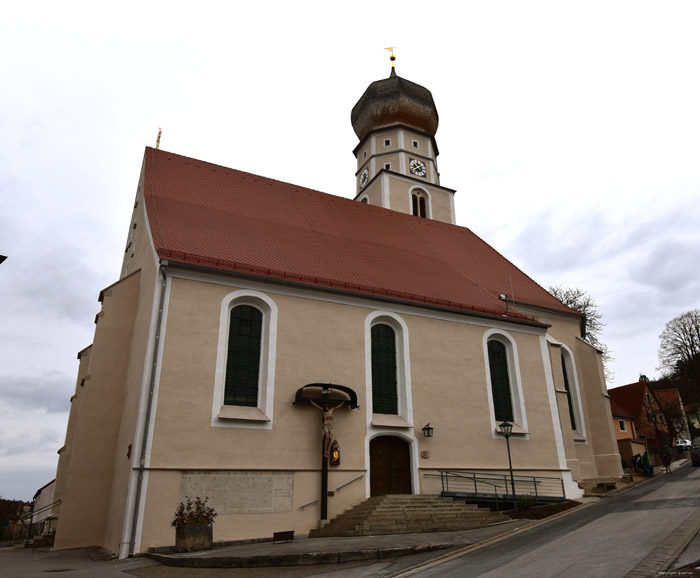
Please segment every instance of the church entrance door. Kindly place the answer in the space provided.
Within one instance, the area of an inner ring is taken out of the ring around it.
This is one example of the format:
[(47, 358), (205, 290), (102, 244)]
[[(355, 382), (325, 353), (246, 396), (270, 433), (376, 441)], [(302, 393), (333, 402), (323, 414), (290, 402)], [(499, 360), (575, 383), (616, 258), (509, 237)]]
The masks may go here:
[(370, 440), (370, 492), (371, 496), (387, 494), (412, 494), (410, 454), (409, 444), (400, 438), (391, 436), (380, 436)]

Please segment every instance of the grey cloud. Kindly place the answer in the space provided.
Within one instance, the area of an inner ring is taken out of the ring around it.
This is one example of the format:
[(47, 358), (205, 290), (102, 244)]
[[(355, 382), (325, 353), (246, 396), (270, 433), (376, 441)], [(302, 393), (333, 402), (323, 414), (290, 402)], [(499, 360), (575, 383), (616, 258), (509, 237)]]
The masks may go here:
[(16, 408), (34, 411), (42, 409), (50, 413), (68, 412), (70, 408), (70, 398), (75, 388), (75, 378), (59, 373), (45, 373), (34, 375), (13, 375), (0, 377), (0, 397), (7, 404)]
[(528, 272), (536, 275), (542, 272), (549, 274), (570, 270), (579, 266), (588, 265), (600, 258), (601, 251), (610, 251), (601, 232), (608, 228), (602, 215), (591, 213), (572, 216), (565, 216), (551, 211), (542, 212), (531, 218), (529, 223), (523, 227), (517, 236), (504, 253), (527, 263)]

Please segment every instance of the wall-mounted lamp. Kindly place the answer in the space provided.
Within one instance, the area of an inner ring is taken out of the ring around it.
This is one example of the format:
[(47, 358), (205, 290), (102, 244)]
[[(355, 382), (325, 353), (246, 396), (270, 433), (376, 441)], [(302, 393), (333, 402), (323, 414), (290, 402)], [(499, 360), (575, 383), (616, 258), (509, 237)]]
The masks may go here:
[(424, 435), (424, 437), (429, 438), (433, 437), (434, 429), (434, 428), (430, 426), (430, 422), (422, 428), (422, 431)]

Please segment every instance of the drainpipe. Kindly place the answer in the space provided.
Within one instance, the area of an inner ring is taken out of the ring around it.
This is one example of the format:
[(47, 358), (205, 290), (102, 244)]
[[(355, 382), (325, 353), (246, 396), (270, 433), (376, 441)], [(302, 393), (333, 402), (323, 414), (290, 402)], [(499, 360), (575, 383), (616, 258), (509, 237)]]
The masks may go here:
[(162, 275), (161, 290), (152, 362), (150, 383), (148, 399), (139, 462), (138, 474), (132, 521), (131, 535), (129, 546), (129, 558), (133, 557), (135, 553), (135, 546), (141, 496), (146, 463), (146, 452), (153, 406), (154, 393), (157, 371), (160, 338), (167, 281), (166, 273), (167, 261), (161, 261), (160, 271)]

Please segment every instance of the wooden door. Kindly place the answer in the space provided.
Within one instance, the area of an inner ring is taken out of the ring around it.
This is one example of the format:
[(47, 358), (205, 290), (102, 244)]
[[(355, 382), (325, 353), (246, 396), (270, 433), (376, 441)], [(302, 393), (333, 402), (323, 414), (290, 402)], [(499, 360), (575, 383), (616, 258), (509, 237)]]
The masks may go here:
[(391, 436), (381, 436), (370, 440), (370, 490), (372, 496), (387, 494), (412, 494), (410, 457), (409, 444), (400, 438)]

